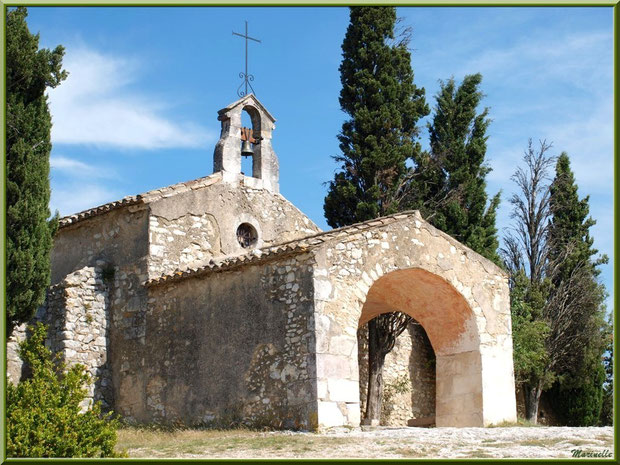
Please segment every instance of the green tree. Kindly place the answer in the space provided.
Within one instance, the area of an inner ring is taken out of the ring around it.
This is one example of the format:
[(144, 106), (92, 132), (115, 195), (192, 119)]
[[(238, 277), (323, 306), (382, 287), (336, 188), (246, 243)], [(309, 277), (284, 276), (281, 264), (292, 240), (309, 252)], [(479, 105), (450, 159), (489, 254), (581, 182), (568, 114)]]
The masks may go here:
[(429, 125), (431, 155), (443, 165), (446, 179), (444, 187), (446, 202), (438, 205), (436, 222), (438, 227), (482, 255), (499, 263), (497, 232), (495, 224), (496, 211), (500, 200), (499, 193), (494, 195), (487, 207), (486, 176), (491, 170), (485, 163), (487, 137), (486, 132), (490, 123), (487, 107), (477, 114), (477, 109), (483, 96), (479, 89), (482, 79), (480, 74), (466, 75), (461, 85), (457, 88), (453, 79), (441, 84), (441, 89), (437, 97), (437, 106), (433, 123)]
[(22, 6), (8, 12), (6, 26), (6, 89), (7, 93), (6, 132), (7, 151), (6, 165), (7, 179), (6, 190), (7, 212), (6, 216), (7, 236), (6, 248), (7, 256), (6, 282), (7, 296), (7, 332), (10, 333), (15, 325), (30, 319), (38, 307), (42, 304), (50, 278), (49, 256), (56, 220), (49, 221), (49, 166), (51, 118), (45, 93), (47, 87), (56, 87), (68, 75), (62, 68), (63, 46), (58, 46), (52, 51), (38, 48), (39, 36), (30, 33), (26, 22), (27, 10)]
[(8, 382), (6, 408), (7, 456), (12, 457), (112, 457), (117, 455), (114, 451), (117, 435), (118, 422), (110, 418), (110, 414), (102, 415), (99, 402), (82, 411), (86, 393), (85, 385), (91, 381), (83, 366), (76, 365), (67, 370), (65, 365), (57, 358), (53, 358), (51, 352), (45, 347), (46, 331), (45, 326), (39, 323), (32, 330), (31, 336), (20, 345), (20, 355), (31, 371), (31, 377), (16, 386)]
[(513, 341), (514, 367), (517, 385), (534, 385), (545, 376), (544, 369), (548, 362), (548, 354), (544, 343), (550, 331), (549, 325), (542, 318), (542, 293), (535, 290), (522, 268), (511, 276), (510, 287), (511, 312), (513, 327), (512, 337)]
[(499, 264), (497, 229), (495, 224), (496, 212), (500, 199), (499, 192), (488, 202), (486, 191), (486, 176), (491, 170), (485, 163), (487, 143), (487, 131), (490, 121), (487, 107), (478, 113), (478, 108), (483, 96), (480, 87), (482, 80), (481, 74), (467, 75), (458, 87), (453, 79), (440, 83), (440, 89), (436, 96), (436, 104), (432, 123), (428, 124), (430, 139), (430, 152), (421, 155), (411, 178), (411, 185), (407, 188), (408, 201), (412, 208), (420, 210), (423, 216), (435, 226), (487, 258)]
[[(342, 110), (350, 117), (343, 124), (339, 138), (341, 155), (334, 157), (342, 166), (329, 184), (329, 190), (324, 202), (324, 211), (328, 224), (334, 228), (372, 219), (398, 211), (399, 205), (397, 194), (407, 175), (407, 161), (416, 162), (421, 152), (417, 122), (430, 112), (425, 102), (425, 90), (415, 86), (408, 45), (410, 37), (407, 31), (397, 37), (394, 32), (397, 21), (395, 7), (351, 7), (349, 25), (342, 45), (343, 59), (340, 68), (342, 87), (339, 100)], [(398, 311), (381, 315), (369, 322), (369, 380), (366, 418), (379, 420), (381, 414), (382, 372), (385, 357), (391, 350), (397, 337), (406, 327), (410, 318)]]
[(551, 330), (547, 342), (548, 351), (552, 354), (550, 369), (557, 373), (558, 379), (549, 394), (559, 414), (564, 416), (566, 423), (581, 426), (598, 424), (603, 398), (605, 375), (603, 356), (606, 349), (607, 324), (605, 320), (605, 289), (597, 280), (599, 265), (607, 262), (607, 256), (597, 257), (589, 231), (595, 222), (589, 215), (588, 197), (580, 199), (568, 155), (563, 152), (557, 159), (555, 177), (550, 187), (550, 209), (551, 215), (547, 243), (548, 251), (547, 274), (551, 282), (550, 297), (546, 306), (546, 317), (551, 323)]
[(329, 191), (325, 199), (324, 210), (328, 224), (334, 228), (372, 219), (396, 211), (397, 206), (394, 200), (395, 191), (407, 172), (406, 160), (416, 161), (420, 152), (418, 120), (430, 113), (425, 101), (425, 91), (413, 83), (414, 76), (411, 65), (407, 36), (400, 40), (395, 40), (396, 10), (390, 7), (351, 7), (350, 12), (350, 23), (342, 45), (343, 59), (340, 68), (342, 87), (339, 100), (342, 110), (350, 117), (343, 124), (339, 138), (341, 154), (334, 158), (343, 165), (329, 184)]
[(545, 394), (557, 417), (561, 419), (563, 424), (571, 426), (596, 426), (600, 423), (604, 400), (605, 369), (598, 351), (592, 351), (584, 356), (584, 360), (580, 364), (580, 369), (559, 375), (557, 380)]
[(562, 281), (568, 279), (575, 269), (584, 265), (594, 278), (601, 272), (596, 267), (607, 262), (607, 257), (596, 258), (597, 250), (593, 248), (593, 239), (589, 233), (590, 228), (595, 225), (596, 221), (589, 217), (589, 196), (579, 200), (578, 193), (578, 187), (575, 182), (574, 175), (570, 167), (570, 159), (564, 151), (557, 159), (555, 177), (550, 187), (550, 208), (552, 216), (549, 228), (549, 258), (552, 264), (557, 262), (557, 267), (553, 274), (553, 281), (556, 286)]
[(548, 173), (555, 159), (545, 154), (552, 147), (543, 141), (537, 152), (530, 141), (524, 160), (527, 167), (519, 167), (513, 178), (521, 191), (511, 198), (515, 226), (505, 239), (504, 260), (511, 273), (511, 300), (515, 369), (517, 381), (524, 394), (527, 419), (536, 423), (541, 394), (546, 391), (559, 414), (564, 416), (564, 422), (580, 425), (597, 423), (600, 413), (603, 396), (604, 370), (602, 363), (607, 327), (604, 318), (605, 289), (597, 281), (597, 266), (606, 261), (606, 257), (596, 258), (589, 232), (594, 222), (588, 215), (588, 199), (579, 200), (567, 154), (563, 154), (557, 159), (555, 176), (550, 185)]

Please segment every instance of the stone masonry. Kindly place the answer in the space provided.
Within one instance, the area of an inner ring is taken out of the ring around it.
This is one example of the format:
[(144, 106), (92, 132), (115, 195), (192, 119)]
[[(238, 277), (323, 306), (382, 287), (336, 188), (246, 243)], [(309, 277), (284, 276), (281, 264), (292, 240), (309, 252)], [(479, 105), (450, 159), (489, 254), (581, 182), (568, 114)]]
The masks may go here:
[[(88, 386), (86, 406), (91, 401), (101, 401), (105, 410), (113, 404), (110, 372), (108, 362), (108, 337), (109, 317), (107, 310), (109, 304), (107, 286), (101, 268), (86, 267), (69, 275), (59, 284), (50, 288), (47, 297), (47, 305), (44, 312), (39, 312), (32, 323), (40, 321), (48, 327), (48, 336), (46, 344), (53, 353), (60, 353), (67, 366), (78, 364), (84, 366), (94, 382)], [(8, 377), (10, 382), (18, 382), (22, 375), (22, 364), (17, 355), (16, 344), (26, 337), (26, 325), (22, 325), (14, 334), (9, 343), (10, 348)]]
[[(404, 311), (416, 321), (401, 336), (386, 362), (385, 424), (404, 425), (408, 419), (434, 416), (437, 426), (482, 426), (516, 419), (507, 276), (496, 266), (424, 221), (418, 212), (406, 212), (322, 233), (309, 219), (279, 193), (278, 161), (271, 143), (275, 120), (252, 94), (218, 112), (223, 129), (214, 153), (214, 174), (119, 200), (61, 219), (52, 254), (52, 283), (46, 304), (36, 317), (49, 326), (49, 346), (69, 363), (82, 363), (96, 379), (89, 392), (92, 399), (100, 400), (131, 422), (205, 424), (220, 421), (309, 429), (359, 425), (364, 405), (364, 324), (383, 312)], [(249, 113), (254, 137), (252, 177), (241, 174), (241, 112)], [(27, 327), (18, 328), (7, 343), (9, 381), (17, 382), (23, 375), (16, 344), (27, 334)]]

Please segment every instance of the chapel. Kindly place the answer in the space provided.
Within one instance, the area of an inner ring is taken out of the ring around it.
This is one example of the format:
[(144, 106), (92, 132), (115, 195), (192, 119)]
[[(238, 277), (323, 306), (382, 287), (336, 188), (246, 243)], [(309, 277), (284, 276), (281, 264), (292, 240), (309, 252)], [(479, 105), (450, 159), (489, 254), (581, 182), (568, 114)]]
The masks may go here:
[[(279, 193), (279, 164), (272, 143), (275, 119), (254, 95), (249, 94), (217, 112), (222, 132), (215, 148), (212, 175), (125, 198), (62, 218), (52, 251), (52, 284), (36, 319), (48, 325), (48, 345), (68, 363), (82, 363), (95, 378), (88, 395), (132, 422), (206, 424), (228, 418), (278, 427), (310, 429), (360, 425), (366, 382), (364, 329), (367, 322), (381, 313), (400, 311), (414, 318), (386, 362), (386, 424), (416, 424), (416, 420), (443, 426), (483, 426), (516, 420), (516, 410), (508, 279), (499, 267), (426, 222), (417, 211), (404, 212), (324, 232)], [(23, 368), (15, 349), (28, 330), (23, 324), (8, 341), (8, 377), (15, 383), (21, 378)], [(242, 156), (252, 157), (252, 173), (241, 173)], [(242, 127), (242, 113), (249, 115), (251, 128)]]

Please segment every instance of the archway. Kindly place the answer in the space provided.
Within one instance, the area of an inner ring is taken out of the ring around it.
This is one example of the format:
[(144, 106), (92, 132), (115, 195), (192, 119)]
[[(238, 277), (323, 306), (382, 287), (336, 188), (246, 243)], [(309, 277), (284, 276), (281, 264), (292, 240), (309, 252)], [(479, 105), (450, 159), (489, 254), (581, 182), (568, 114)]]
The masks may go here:
[(313, 361), (316, 367), (317, 424), (322, 427), (360, 424), (360, 404), (357, 330), (360, 326), (379, 314), (397, 311), (406, 312), (423, 326), (436, 356), (436, 385), (435, 418), (437, 426), (483, 426), (516, 420), (509, 293), (507, 275), (497, 266), (426, 223), (417, 212), (408, 212), (363, 223), (335, 231), (330, 239), (319, 243), (312, 251), (316, 261), (313, 278), (314, 296), (314, 322)]
[[(385, 359), (382, 376), (383, 380), (382, 407), (380, 424), (384, 426), (431, 426), (435, 423), (436, 357), (425, 330), (413, 317), (404, 330), (396, 339), (395, 345)], [(357, 330), (359, 378), (360, 408), (360, 418), (364, 419), (367, 409), (368, 385), (368, 324), (366, 323)]]
[(367, 322), (381, 314), (398, 311), (408, 314), (424, 329), (436, 358), (436, 391), (434, 414), (437, 426), (480, 426), (482, 422), (482, 379), (480, 353), (478, 347), (480, 342), (473, 312), (464, 298), (452, 285), (442, 278), (421, 268), (411, 268), (389, 272), (376, 280), (369, 289), (359, 320), (359, 327), (363, 327)]

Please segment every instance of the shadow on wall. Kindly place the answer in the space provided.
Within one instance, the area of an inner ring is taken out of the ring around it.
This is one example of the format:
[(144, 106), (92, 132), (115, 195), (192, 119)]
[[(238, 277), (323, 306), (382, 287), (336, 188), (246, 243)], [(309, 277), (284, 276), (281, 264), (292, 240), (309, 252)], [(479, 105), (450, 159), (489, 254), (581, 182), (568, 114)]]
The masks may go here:
[[(435, 372), (436, 360), (434, 352), (425, 330), (416, 320), (412, 319), (406, 330), (397, 339), (393, 350), (386, 357), (383, 374), (384, 384), (382, 406), (381, 424), (388, 426), (407, 426), (407, 422), (413, 418), (417, 419), (435, 417), (436, 381)], [(368, 323), (358, 329), (358, 354), (359, 374), (360, 414), (363, 419), (366, 410), (368, 379)]]

